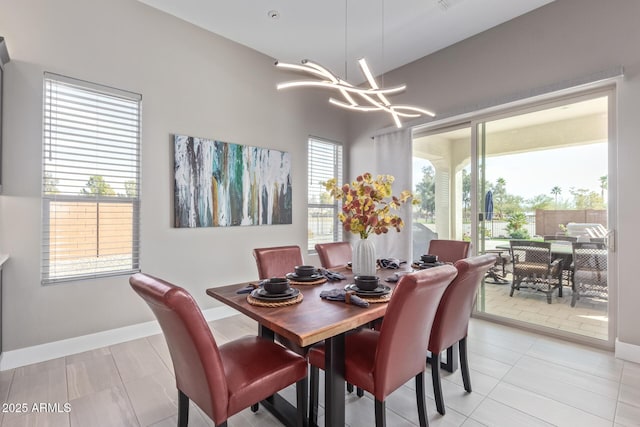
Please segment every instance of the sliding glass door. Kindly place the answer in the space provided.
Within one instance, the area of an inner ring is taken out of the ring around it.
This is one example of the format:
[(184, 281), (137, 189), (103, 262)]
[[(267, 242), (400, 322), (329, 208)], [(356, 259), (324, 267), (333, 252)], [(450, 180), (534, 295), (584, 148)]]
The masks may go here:
[[(509, 110), (444, 128), (435, 128), (414, 132), (414, 189), (422, 199), (422, 205), (414, 211), (414, 258), (425, 252), (430, 238), (471, 240), (474, 253), (495, 253), (499, 261), (481, 284), (475, 315), (541, 330), (608, 347), (612, 347), (612, 301), (615, 296), (615, 278), (613, 267), (615, 258), (613, 237), (615, 201), (609, 195), (615, 184), (615, 168), (610, 167), (614, 147), (613, 90), (600, 91)], [(535, 265), (530, 252), (512, 252), (511, 241), (539, 247), (546, 252), (545, 265)]]
[(480, 313), (582, 337), (594, 341), (609, 342), (609, 310), (610, 290), (613, 284), (609, 272), (611, 245), (608, 189), (610, 140), (609, 115), (610, 93), (601, 93), (538, 106), (525, 111), (513, 112), (476, 123), (478, 163), (477, 183), (478, 231), (476, 238), (480, 252), (494, 252), (500, 259), (499, 264), (486, 279), (481, 288), (478, 307)]

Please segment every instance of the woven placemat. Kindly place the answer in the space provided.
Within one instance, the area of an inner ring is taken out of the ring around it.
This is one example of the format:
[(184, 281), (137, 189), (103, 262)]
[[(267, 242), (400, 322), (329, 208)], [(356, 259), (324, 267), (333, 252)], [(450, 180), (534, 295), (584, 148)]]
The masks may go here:
[(295, 298), (288, 299), (283, 301), (266, 301), (254, 298), (249, 294), (247, 297), (247, 302), (251, 305), (265, 307), (280, 307), (292, 305), (299, 303), (303, 300), (303, 294), (299, 293)]
[(382, 296), (376, 297), (369, 297), (361, 296), (359, 295), (360, 298), (370, 303), (385, 303), (389, 301), (391, 297), (392, 293), (393, 292), (389, 292), (388, 294)]
[(322, 277), (318, 279), (313, 281), (297, 281), (293, 279), (289, 279), (289, 283), (292, 285), (319, 285), (327, 282), (327, 278), (326, 277)]

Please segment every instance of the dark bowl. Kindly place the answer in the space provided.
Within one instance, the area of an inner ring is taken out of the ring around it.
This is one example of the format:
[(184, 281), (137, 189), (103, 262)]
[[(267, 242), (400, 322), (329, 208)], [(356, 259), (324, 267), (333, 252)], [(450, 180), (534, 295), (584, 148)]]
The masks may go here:
[(302, 265), (298, 266), (295, 266), (295, 271), (296, 275), (303, 277), (307, 277), (313, 275), (316, 271), (316, 267), (312, 265)]
[(374, 290), (378, 287), (379, 283), (379, 278), (376, 276), (367, 276), (359, 275), (354, 277), (354, 281), (356, 285), (359, 289), (369, 291)]
[(434, 255), (424, 254), (426, 255), (422, 255), (421, 258), (422, 262), (427, 263), (433, 263), (437, 262), (438, 258), (436, 255)]
[(286, 292), (290, 288), (289, 280), (285, 278), (279, 277), (275, 277), (267, 280), (263, 283), (264, 288), (268, 293), (279, 294)]

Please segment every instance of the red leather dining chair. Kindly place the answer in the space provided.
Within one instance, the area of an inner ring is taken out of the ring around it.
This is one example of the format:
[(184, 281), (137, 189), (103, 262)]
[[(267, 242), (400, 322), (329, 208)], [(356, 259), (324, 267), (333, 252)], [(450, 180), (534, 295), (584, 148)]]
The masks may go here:
[[(434, 317), (441, 297), (457, 273), (453, 266), (446, 265), (406, 275), (401, 278), (394, 290), (379, 331), (368, 329), (361, 329), (347, 335), (345, 341), (345, 381), (374, 394), (376, 426), (385, 426), (385, 398), (413, 377), (416, 382), (416, 393), (420, 426), (427, 426), (424, 386), (424, 372), (426, 368), (427, 345)], [(311, 371), (310, 423), (316, 423), (318, 401), (318, 369), (324, 369), (325, 359), (324, 345), (320, 344), (311, 348), (308, 354)]]
[[(256, 261), (259, 279), (261, 280), (273, 277), (283, 277), (288, 273), (294, 272), (296, 265), (303, 265), (302, 251), (300, 247), (296, 245), (260, 248), (253, 249), (253, 255)], [(294, 342), (276, 334), (275, 339), (290, 349), (301, 355), (305, 355), (307, 349), (299, 346)]]
[(253, 255), (256, 261), (258, 271), (259, 279), (266, 279), (272, 277), (282, 277), (286, 274), (294, 271), (294, 267), (303, 264), (302, 252), (299, 246), (295, 245), (263, 248), (257, 248), (253, 249)]
[(445, 410), (440, 378), (440, 353), (447, 348), (447, 364), (453, 364), (454, 351), (450, 351), (455, 344), (459, 343), (460, 364), (464, 387), (467, 392), (471, 392), (466, 340), (469, 322), (477, 290), (485, 274), (494, 264), (496, 260), (496, 254), (487, 254), (458, 260), (454, 265), (458, 272), (456, 277), (446, 290), (439, 304), (431, 332), (428, 348), (432, 356), (427, 360), (431, 363), (432, 380), (437, 409), (440, 414), (445, 414)]
[(315, 248), (319, 256), (321, 266), (326, 269), (346, 266), (352, 259), (352, 248), (350, 242), (332, 242), (330, 243), (320, 243), (315, 245)]
[(307, 364), (304, 358), (269, 340), (259, 337), (245, 337), (218, 346), (196, 302), (185, 289), (148, 275), (137, 273), (129, 279), (130, 285), (145, 301), (154, 313), (163, 331), (173, 363), (178, 391), (178, 427), (188, 426), (189, 399), (195, 403), (212, 419), (216, 426), (226, 426), (228, 418), (246, 408), (253, 406), (291, 384), (296, 383), (297, 395), (297, 425), (306, 425), (307, 373)]
[(438, 261), (448, 263), (454, 263), (459, 260), (469, 256), (470, 246), (470, 242), (454, 240), (435, 239), (430, 241), (430, 242), (427, 254), (438, 255)]

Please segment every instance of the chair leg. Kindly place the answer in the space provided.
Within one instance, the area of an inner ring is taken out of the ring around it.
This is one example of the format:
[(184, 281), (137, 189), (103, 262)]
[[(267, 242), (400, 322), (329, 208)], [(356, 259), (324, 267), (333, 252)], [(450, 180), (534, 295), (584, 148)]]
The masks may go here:
[(296, 384), (296, 401), (297, 411), (296, 424), (299, 426), (307, 426), (307, 416), (308, 380), (306, 375), (303, 379), (299, 380)]
[(258, 403), (251, 405), (251, 411), (255, 413), (259, 410), (259, 403)]
[(444, 404), (439, 370), (440, 366), (440, 354), (433, 352), (430, 361), (431, 368), (432, 374), (432, 381), (437, 410), (440, 414), (445, 415), (445, 408)]
[(440, 363), (440, 367), (448, 372), (455, 372), (458, 368), (458, 358), (459, 360), (458, 352), (458, 348), (455, 342), (452, 346), (448, 347), (446, 351), (447, 357), (447, 363)]
[(386, 427), (386, 406), (384, 401), (380, 401), (376, 399), (375, 400), (375, 423), (376, 427)]
[(464, 387), (467, 392), (472, 392), (468, 362), (467, 347), (466, 337), (459, 341), (459, 349), (460, 359), (461, 371)]
[(178, 424), (177, 422), (178, 427), (187, 427), (188, 423), (189, 413), (189, 398), (180, 390), (178, 390)]
[[(351, 393), (354, 391), (354, 387), (353, 384), (349, 383), (348, 382), (346, 386), (348, 394), (349, 393)], [(358, 387), (356, 389), (357, 396), (360, 398), (364, 396), (364, 390)]]
[(310, 382), (309, 380), (310, 386), (309, 409), (309, 425), (317, 425), (318, 414), (318, 410), (319, 380), (319, 368), (314, 366), (310, 366), (309, 372)]
[(422, 372), (415, 377), (416, 393), (416, 397), (420, 427), (428, 427), (428, 423), (427, 414), (425, 393), (424, 376), (424, 372)]

